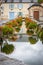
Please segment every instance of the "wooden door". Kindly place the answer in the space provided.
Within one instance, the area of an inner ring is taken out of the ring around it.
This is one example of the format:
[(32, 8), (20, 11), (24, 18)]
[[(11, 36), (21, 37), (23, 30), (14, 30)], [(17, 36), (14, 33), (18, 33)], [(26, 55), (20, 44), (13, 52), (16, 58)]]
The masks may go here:
[(34, 19), (39, 20), (39, 11), (34, 11)]

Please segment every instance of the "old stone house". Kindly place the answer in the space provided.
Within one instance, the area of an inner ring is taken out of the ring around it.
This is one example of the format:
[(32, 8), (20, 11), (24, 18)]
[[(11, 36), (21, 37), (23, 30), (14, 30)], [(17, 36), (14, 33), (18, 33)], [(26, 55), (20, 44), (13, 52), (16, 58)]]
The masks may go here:
[(15, 18), (19, 16), (26, 17), (27, 17), (38, 20), (43, 21), (43, 2), (42, 4), (34, 3), (3, 3), (1, 6), (1, 19), (4, 20), (2, 19), (6, 20), (10, 20)]
[(29, 13), (29, 17), (40, 21), (43, 21), (43, 3), (42, 5), (37, 3), (34, 4), (28, 8)]

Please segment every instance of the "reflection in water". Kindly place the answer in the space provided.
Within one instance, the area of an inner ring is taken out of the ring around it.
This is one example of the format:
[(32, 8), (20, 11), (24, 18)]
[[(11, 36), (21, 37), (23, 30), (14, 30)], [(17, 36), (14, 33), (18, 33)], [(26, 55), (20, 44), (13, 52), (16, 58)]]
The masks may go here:
[(11, 58), (15, 58), (24, 62), (29, 65), (43, 65), (43, 46), (41, 41), (39, 39), (36, 44), (33, 45), (29, 42), (10, 42), (8, 41), (9, 44), (13, 44), (15, 47), (15, 49), (12, 54), (6, 55), (9, 56)]
[(42, 42), (43, 45), (43, 38), (40, 38), (40, 39)]
[(38, 40), (39, 39), (35, 36), (31, 37), (29, 37), (29, 42), (32, 44), (36, 44), (36, 43)]

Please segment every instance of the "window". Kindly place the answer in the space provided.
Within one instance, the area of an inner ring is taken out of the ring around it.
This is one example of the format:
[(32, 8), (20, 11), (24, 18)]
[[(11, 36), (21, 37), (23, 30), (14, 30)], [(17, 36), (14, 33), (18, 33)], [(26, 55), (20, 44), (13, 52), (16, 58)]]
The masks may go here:
[(23, 8), (23, 4), (18, 4), (18, 8), (21, 9)]
[(1, 10), (4, 10), (4, 7), (2, 5)]
[(22, 16), (23, 15), (21, 11), (20, 13), (19, 11), (18, 16)]
[(9, 7), (10, 9), (14, 9), (14, 4), (10, 4)]
[(2, 12), (1, 12), (2, 14), (4, 13)]
[(11, 20), (15, 18), (15, 12), (9, 12), (9, 19)]

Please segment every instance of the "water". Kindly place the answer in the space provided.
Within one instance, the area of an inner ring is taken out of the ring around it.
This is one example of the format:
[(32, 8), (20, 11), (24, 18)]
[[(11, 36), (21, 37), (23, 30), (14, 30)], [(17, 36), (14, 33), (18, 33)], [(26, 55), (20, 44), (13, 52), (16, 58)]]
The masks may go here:
[[(15, 58), (22, 61), (28, 65), (43, 65), (43, 47), (42, 40), (41, 42), (39, 38), (35, 44), (31, 44), (29, 40), (27, 41), (29, 42), (10, 42), (8, 41), (9, 44), (13, 44), (15, 47), (14, 51), (12, 51), (14, 52), (8, 55), (7, 56), (11, 58)], [(24, 36), (24, 38), (25, 38), (25, 37)]]
[[(22, 61), (28, 65), (43, 65), (43, 45), (42, 43), (43, 39), (41, 42), (40, 39), (35, 36), (30, 37), (27, 35), (21, 35), (20, 34), (21, 38), (18, 38), (15, 42), (9, 41), (8, 42), (9, 44), (13, 44), (15, 47), (15, 48), (13, 52), (14, 53), (12, 53), (8, 55), (7, 56), (11, 58), (15, 58)], [(26, 28), (25, 23), (22, 23), (22, 26), (20, 31), (22, 32), (19, 32), (23, 34), (24, 33), (24, 29), (25, 29), (25, 34), (26, 32)], [(24, 24), (24, 27), (23, 26)]]

